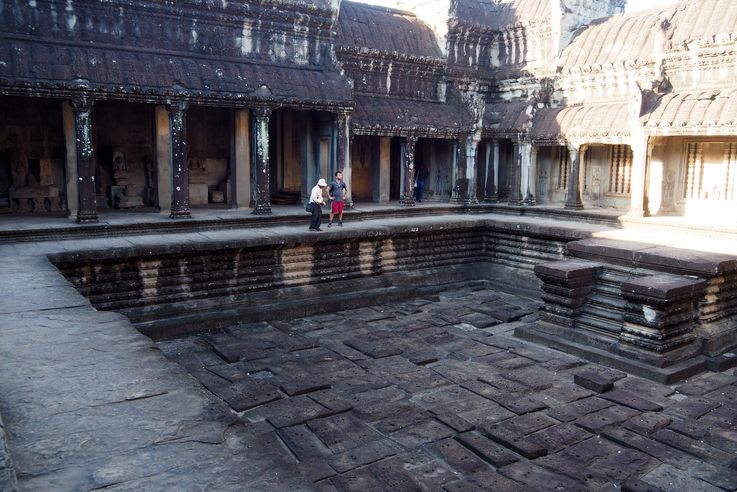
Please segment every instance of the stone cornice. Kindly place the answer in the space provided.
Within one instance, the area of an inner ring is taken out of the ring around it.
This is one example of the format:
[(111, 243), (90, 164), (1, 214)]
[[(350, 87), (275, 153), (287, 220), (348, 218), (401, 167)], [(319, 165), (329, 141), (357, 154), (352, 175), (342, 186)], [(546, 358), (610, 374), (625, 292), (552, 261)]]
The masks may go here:
[(446, 66), (446, 60), (439, 58), (410, 55), (394, 52), (389, 52), (366, 48), (350, 47), (335, 46), (335, 51), (338, 58), (342, 63), (350, 62), (352, 59), (358, 62), (385, 61), (402, 64), (442, 69)]

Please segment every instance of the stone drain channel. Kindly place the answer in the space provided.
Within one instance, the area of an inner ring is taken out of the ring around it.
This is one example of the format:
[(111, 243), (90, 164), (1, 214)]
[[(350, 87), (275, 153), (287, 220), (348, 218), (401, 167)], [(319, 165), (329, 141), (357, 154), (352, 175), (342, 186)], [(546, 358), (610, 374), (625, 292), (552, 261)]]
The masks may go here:
[(488, 285), (480, 284), (400, 302), (284, 321), (236, 324), (213, 333), (157, 342), (157, 346), (170, 359), (178, 363), (232, 410), (232, 425), (245, 426), (251, 435), (294, 466), (316, 490), (731, 490), (737, 488), (737, 436), (733, 432), (737, 408), (737, 379), (730, 373), (710, 373), (676, 387), (662, 385), (512, 338), (514, 328), (536, 319), (537, 301), (490, 290)]

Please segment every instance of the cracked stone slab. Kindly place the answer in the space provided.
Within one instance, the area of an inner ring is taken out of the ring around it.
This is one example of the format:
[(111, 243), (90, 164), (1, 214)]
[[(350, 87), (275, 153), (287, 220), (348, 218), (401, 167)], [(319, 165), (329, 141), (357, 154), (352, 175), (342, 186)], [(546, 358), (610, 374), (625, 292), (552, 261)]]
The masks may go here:
[(239, 412), (248, 410), (255, 407), (283, 398), (283, 395), (271, 384), (267, 381), (250, 378), (248, 379), (243, 379), (227, 385), (211, 387), (209, 388), (213, 393), (227, 402), (230, 407)]
[(355, 447), (351, 449), (335, 455), (328, 459), (329, 465), (339, 473), (343, 473), (358, 467), (379, 461), (380, 460), (395, 455), (401, 451), (400, 447), (385, 439), (379, 439)]
[(434, 419), (427, 419), (427, 420), (408, 426), (392, 434), (391, 439), (403, 446), (410, 449), (447, 438), (454, 434), (453, 430)]
[(244, 414), (244, 417), (252, 421), (265, 419), (269, 421), (274, 427), (279, 428), (292, 426), (304, 423), (308, 421), (328, 415), (332, 412), (304, 394), (300, 396), (292, 397), (279, 400), (263, 405)]

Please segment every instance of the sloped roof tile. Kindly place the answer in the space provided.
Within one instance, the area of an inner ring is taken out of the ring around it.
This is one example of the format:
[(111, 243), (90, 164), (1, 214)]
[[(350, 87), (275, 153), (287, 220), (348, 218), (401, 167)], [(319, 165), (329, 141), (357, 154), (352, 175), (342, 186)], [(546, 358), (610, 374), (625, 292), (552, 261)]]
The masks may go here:
[(436, 40), (432, 30), (412, 13), (354, 2), (344, 1), (341, 6), (337, 24), (335, 42), (337, 47), (348, 48), (367, 48), (389, 53), (396, 52), (402, 54), (423, 57), (441, 58), (442, 54)]
[(566, 139), (584, 139), (589, 142), (609, 142), (613, 140), (628, 138), (630, 134), (629, 110), (627, 101), (599, 104), (587, 104), (575, 105), (562, 108), (547, 108), (539, 110), (535, 115), (531, 133), (532, 138), (539, 141), (543, 140), (554, 141)]
[(267, 86), (273, 99), (283, 103), (318, 105), (351, 105), (352, 91), (347, 81), (338, 73), (314, 68), (256, 63), (234, 58), (211, 58), (185, 53), (171, 53), (111, 47), (85, 46), (14, 39), (0, 41), (0, 87), (22, 83), (59, 89), (72, 89), (76, 86), (84, 86), (110, 93), (164, 95), (176, 90), (182, 96), (221, 98), (244, 100), (256, 98), (254, 94), (263, 84)]
[(437, 130), (447, 133), (459, 133), (470, 130), (470, 116), (464, 106), (453, 101), (441, 102), (424, 101), (365, 94), (356, 94), (355, 99), (355, 107), (352, 117), (352, 124), (357, 133), (368, 132), (381, 133), (404, 132), (412, 131), (421, 134), (427, 130)]
[(679, 92), (665, 95), (656, 103), (651, 111), (640, 119), (648, 132), (656, 134), (720, 134), (725, 128), (733, 132), (737, 124), (737, 89), (713, 90)]

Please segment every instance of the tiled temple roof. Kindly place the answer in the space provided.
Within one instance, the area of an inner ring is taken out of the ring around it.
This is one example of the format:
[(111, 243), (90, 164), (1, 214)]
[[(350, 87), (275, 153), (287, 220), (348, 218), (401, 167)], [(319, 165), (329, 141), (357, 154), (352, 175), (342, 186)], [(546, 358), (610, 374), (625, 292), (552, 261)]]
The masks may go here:
[(355, 109), (352, 116), (352, 124), (355, 134), (400, 135), (414, 133), (420, 136), (456, 136), (469, 131), (470, 123), (470, 116), (465, 106), (449, 99), (446, 103), (364, 94), (356, 94), (355, 99)]
[(548, 108), (539, 110), (535, 115), (532, 129), (530, 133), (533, 140), (540, 142), (553, 142), (565, 140), (583, 140), (589, 143), (617, 143), (627, 140), (630, 136), (629, 107), (627, 101), (596, 104), (587, 104), (577, 105), (560, 108)]
[(651, 10), (633, 15), (615, 15), (592, 25), (575, 37), (561, 55), (560, 63), (564, 71), (569, 71), (586, 67), (622, 64), (626, 62), (652, 62), (657, 59), (656, 51), (662, 49), (662, 39), (658, 39), (657, 32), (662, 21), (662, 14), (668, 11), (664, 8)]
[(455, 12), (455, 17), (464, 24), (477, 25), (494, 30), (502, 30), (509, 26), (526, 23), (532, 20), (547, 20), (550, 16), (550, 0), (502, 0), (497, 2), (489, 0), (458, 0)]
[(647, 132), (658, 135), (680, 134), (685, 135), (707, 135), (734, 134), (737, 123), (737, 88), (726, 90), (708, 90), (674, 93), (663, 96), (655, 105), (651, 112), (641, 118)]
[(339, 49), (365, 49), (388, 53), (394, 53), (418, 57), (441, 58), (443, 57), (432, 30), (412, 13), (354, 2), (344, 1), (341, 6), (336, 29), (335, 45)]
[(672, 22), (673, 28), (670, 38), (672, 47), (682, 46), (690, 41), (700, 41), (704, 43), (710, 43), (717, 37), (726, 36), (726, 40), (737, 40), (737, 3), (733, 0), (683, 0), (677, 7)]
[(53, 43), (46, 40), (0, 39), (0, 90), (19, 88), (33, 91), (38, 94), (68, 95), (81, 90), (99, 92), (103, 97), (158, 101), (163, 97), (177, 97), (205, 102), (209, 100), (243, 102), (257, 100), (315, 107), (328, 106), (351, 106), (352, 91), (348, 83), (338, 73), (312, 68), (251, 62), (245, 59), (208, 57), (191, 53), (96, 45), (81, 45), (65, 42)]
[(486, 135), (498, 137), (503, 137), (521, 133), (529, 124), (532, 118), (531, 113), (528, 111), (530, 103), (526, 101), (513, 101), (511, 102), (500, 102), (487, 103), (483, 119), (483, 130)]

